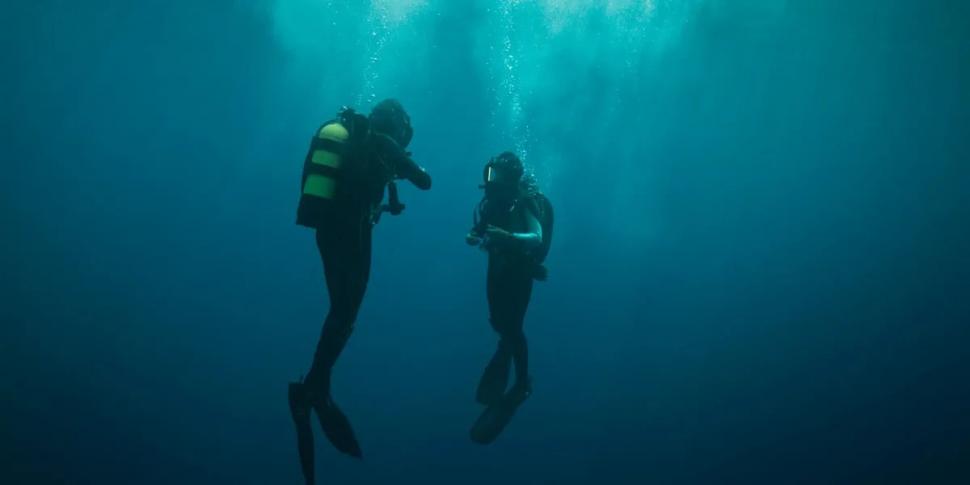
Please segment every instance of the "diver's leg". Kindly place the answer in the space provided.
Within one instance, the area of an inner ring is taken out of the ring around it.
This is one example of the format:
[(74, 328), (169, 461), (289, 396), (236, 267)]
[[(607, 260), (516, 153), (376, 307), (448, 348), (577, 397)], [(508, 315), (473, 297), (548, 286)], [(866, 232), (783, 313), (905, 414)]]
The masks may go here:
[(350, 298), (354, 281), (352, 259), (355, 249), (351, 243), (353, 238), (340, 238), (336, 226), (323, 230), (319, 230), (316, 236), (317, 244), (323, 263), (330, 305), (318, 343), (311, 368), (306, 378), (306, 383), (311, 391), (323, 396), (329, 395), (331, 370), (350, 336), (355, 312)]
[[(332, 235), (339, 227), (334, 223), (329, 225), (326, 232), (319, 230), (316, 235), (316, 243), (322, 259), (331, 304), (314, 357), (313, 362), (304, 382), (291, 383), (289, 387), (289, 404), (292, 418), (297, 429), (297, 440), (301, 466), (307, 484), (313, 484), (315, 474), (313, 454), (314, 446), (312, 429), (310, 425), (311, 406), (317, 408), (318, 416), (322, 416), (318, 402), (329, 402), (330, 382), (330, 371), (346, 340), (347, 334), (340, 316), (347, 311), (341, 308), (347, 286), (344, 282), (346, 278), (347, 268), (342, 263), (342, 257), (348, 250)], [(329, 415), (335, 414), (324, 406), (323, 413)], [(340, 422), (339, 418), (328, 417), (328, 422)], [(339, 437), (339, 433), (329, 433), (328, 438), (333, 434)], [(345, 448), (352, 448), (348, 445), (341, 445)]]
[(306, 378), (309, 385), (324, 395), (328, 395), (331, 371), (351, 335), (366, 289), (369, 277), (371, 253), (371, 226), (367, 220), (359, 220), (345, 223), (317, 232), (317, 242), (323, 263), (330, 303), (330, 308), (323, 327), (311, 370)]
[(508, 385), (509, 375), (511, 369), (512, 355), (508, 341), (504, 337), (506, 327), (509, 319), (507, 299), (503, 285), (504, 281), (498, 270), (498, 266), (490, 257), (486, 285), (489, 310), (489, 321), (493, 328), (500, 336), (495, 352), (485, 369), (480, 380), (476, 395), (476, 399), (479, 403), (487, 405), (493, 403), (502, 398)]
[(515, 366), (516, 381), (512, 388), (513, 394), (523, 394), (523, 400), (531, 391), (531, 386), (529, 372), (529, 365), (528, 344), (524, 332), (524, 319), (531, 297), (533, 285), (532, 275), (523, 273), (510, 277), (508, 283), (510, 315), (506, 336), (509, 342)]
[(369, 279), (371, 259), (371, 227), (369, 221), (363, 220), (360, 225), (355, 225), (352, 233), (342, 240), (346, 245), (339, 255), (341, 259), (339, 263), (340, 270), (338, 274), (340, 291), (336, 294), (331, 296), (331, 312), (334, 331), (339, 339), (333, 339), (341, 343), (329, 357), (332, 361), (324, 361), (332, 367), (353, 331), (366, 291)]
[(351, 230), (338, 234), (318, 234), (331, 301), (330, 310), (321, 335), (311, 372), (307, 377), (308, 384), (312, 385), (310, 399), (326, 436), (339, 451), (358, 458), (363, 455), (349, 421), (330, 396), (330, 377), (332, 369), (351, 334), (366, 286), (366, 267), (363, 263), (362, 254), (369, 254), (369, 248), (364, 249), (359, 226), (351, 226)]
[[(517, 380), (514, 386), (506, 393), (501, 393), (497, 399), (493, 400), (475, 422), (470, 431), (470, 437), (475, 443), (488, 444), (494, 441), (509, 423), (519, 407), (531, 395), (531, 386), (528, 374), (528, 353), (522, 326), (531, 283), (519, 278), (514, 268), (502, 267), (498, 272), (490, 264), (489, 299), (493, 327), (501, 336), (500, 349), (506, 349), (507, 355), (511, 355), (515, 362)], [(507, 384), (508, 367), (505, 373)]]
[(494, 403), (503, 396), (508, 385), (509, 376), (511, 368), (512, 355), (505, 340), (500, 339), (495, 352), (484, 370), (479, 383), (476, 394), (476, 401), (481, 404), (488, 405)]

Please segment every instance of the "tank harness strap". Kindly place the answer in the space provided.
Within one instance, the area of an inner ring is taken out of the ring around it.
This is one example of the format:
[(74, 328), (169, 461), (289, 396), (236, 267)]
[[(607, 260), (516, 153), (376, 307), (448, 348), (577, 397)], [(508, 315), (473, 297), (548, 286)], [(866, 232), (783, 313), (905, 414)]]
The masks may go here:
[(346, 156), (348, 151), (346, 144), (329, 139), (314, 137), (312, 143), (312, 150), (324, 150), (332, 152), (341, 156)]
[(308, 163), (306, 169), (306, 175), (320, 175), (335, 179), (339, 179), (343, 175), (341, 171), (333, 167), (316, 163)]

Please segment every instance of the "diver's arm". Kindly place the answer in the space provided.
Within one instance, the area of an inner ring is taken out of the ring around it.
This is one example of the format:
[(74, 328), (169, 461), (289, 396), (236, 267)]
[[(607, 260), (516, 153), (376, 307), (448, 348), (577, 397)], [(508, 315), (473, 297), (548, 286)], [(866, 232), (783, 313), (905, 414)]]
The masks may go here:
[(512, 233), (511, 237), (522, 244), (528, 251), (541, 245), (542, 241), (542, 230), (541, 225), (531, 210), (525, 210), (524, 215), (525, 221), (529, 232), (516, 233)]
[(431, 178), (429, 174), (412, 159), (410, 157), (410, 153), (405, 151), (393, 138), (381, 133), (374, 133), (372, 138), (382, 156), (387, 160), (391, 162), (397, 178), (408, 180), (417, 187), (422, 190), (429, 190), (431, 187)]
[(402, 158), (399, 159), (397, 165), (397, 175), (401, 178), (408, 180), (418, 188), (422, 190), (430, 190), (432, 183), (431, 178), (427, 171), (418, 165), (415, 161), (405, 154)]
[(520, 243), (526, 250), (530, 250), (535, 248), (541, 245), (541, 235), (534, 233), (512, 233), (511, 236), (512, 239)]
[(501, 244), (513, 244), (518, 246), (527, 251), (534, 249), (542, 244), (542, 232), (541, 225), (531, 211), (527, 210), (524, 215), (527, 228), (527, 232), (520, 232), (516, 233), (510, 232), (495, 226), (489, 225), (486, 232), (488, 238)]

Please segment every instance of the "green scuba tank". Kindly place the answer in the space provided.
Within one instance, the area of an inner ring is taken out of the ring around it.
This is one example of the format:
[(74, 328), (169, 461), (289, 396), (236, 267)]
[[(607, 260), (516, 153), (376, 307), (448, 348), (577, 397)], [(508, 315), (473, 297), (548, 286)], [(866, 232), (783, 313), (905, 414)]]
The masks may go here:
[(309, 196), (332, 200), (337, 197), (340, 176), (344, 161), (347, 143), (351, 134), (345, 126), (339, 122), (335, 121), (324, 125), (318, 130), (311, 142), (311, 146), (305, 164), (305, 174), (302, 192), (304, 196)]

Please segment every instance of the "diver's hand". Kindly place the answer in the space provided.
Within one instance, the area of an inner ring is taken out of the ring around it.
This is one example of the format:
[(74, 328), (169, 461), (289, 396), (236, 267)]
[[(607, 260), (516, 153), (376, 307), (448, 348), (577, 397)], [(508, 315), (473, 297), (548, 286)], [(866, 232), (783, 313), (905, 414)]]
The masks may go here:
[(470, 246), (476, 246), (480, 245), (483, 241), (483, 239), (471, 232), (466, 235), (465, 239), (466, 243)]
[(488, 225), (486, 229), (486, 237), (491, 240), (498, 242), (506, 242), (514, 238), (511, 233), (503, 229), (493, 225)]

